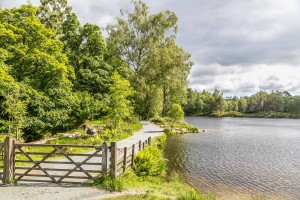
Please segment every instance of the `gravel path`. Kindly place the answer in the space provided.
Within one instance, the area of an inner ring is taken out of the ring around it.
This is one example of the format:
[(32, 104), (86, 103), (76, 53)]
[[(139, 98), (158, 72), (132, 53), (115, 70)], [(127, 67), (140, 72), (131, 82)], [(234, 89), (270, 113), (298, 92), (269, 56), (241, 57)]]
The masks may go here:
[[(97, 189), (97, 188), (88, 187), (81, 185), (65, 184), (43, 183), (33, 183), (21, 182), (15, 185), (9, 185), (5, 186), (0, 184), (0, 200), (97, 200), (114, 195), (119, 196), (123, 193), (110, 193), (106, 191)], [(150, 137), (154, 137), (163, 135), (163, 129), (155, 125), (148, 122), (142, 121), (143, 129), (137, 132), (132, 136), (122, 141), (118, 142), (118, 148), (122, 148), (136, 143), (140, 140), (144, 141), (145, 140)], [(140, 193), (137, 191), (128, 191), (123, 194)]]

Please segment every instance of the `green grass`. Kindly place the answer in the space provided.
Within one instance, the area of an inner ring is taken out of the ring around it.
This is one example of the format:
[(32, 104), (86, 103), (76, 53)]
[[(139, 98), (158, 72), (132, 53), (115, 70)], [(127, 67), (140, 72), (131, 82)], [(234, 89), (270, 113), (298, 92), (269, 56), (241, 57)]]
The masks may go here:
[[(76, 138), (68, 138), (60, 137), (54, 140), (48, 141), (47, 144), (60, 144), (83, 145), (91, 145), (100, 146), (106, 141), (108, 145), (113, 141), (119, 141), (124, 139), (132, 135), (132, 133), (127, 132), (117, 133), (108, 137), (105, 137), (105, 134), (109, 134), (112, 132), (106, 132), (93, 137), (86, 135), (82, 129), (75, 129), (67, 132), (80, 132), (83, 136)], [(33, 147), (21, 147), (26, 152), (36, 152), (49, 153), (55, 150), (51, 147), (42, 147), (37, 146)], [(84, 153), (89, 152), (95, 150), (91, 148), (63, 148), (64, 151), (68, 153)], [(130, 126), (134, 132), (140, 130), (142, 126), (139, 121), (135, 121), (135, 123), (130, 124)], [(55, 160), (65, 158), (64, 156), (58, 155), (53, 155), (46, 160)], [(43, 159), (44, 155), (30, 155), (33, 160), (37, 161)], [(15, 155), (17, 160), (29, 160), (25, 155), (19, 155)], [(25, 163), (17, 162), (15, 166), (25, 166), (32, 165), (32, 163)], [(103, 120), (99, 120), (90, 122), (89, 123), (94, 125), (103, 123)], [(4, 141), (7, 135), (0, 135), (0, 142)]]
[(151, 121), (151, 122), (161, 126), (161, 127), (165, 128), (165, 133), (168, 135), (166, 136), (170, 136), (178, 134), (196, 133), (200, 133), (199, 132), (198, 128), (189, 124), (184, 121), (175, 121), (169, 118), (165, 117), (166, 118), (152, 118), (148, 120)]
[(0, 134), (0, 142), (4, 142), (4, 141), (7, 136), (8, 135), (4, 135)]
[[(186, 184), (180, 179), (178, 175), (174, 174), (168, 177), (162, 176), (153, 177), (149, 176), (145, 177), (138, 177), (133, 171), (129, 171), (121, 176), (121, 181), (123, 182), (123, 186), (124, 190), (141, 190), (154, 197), (158, 197), (159, 200), (161, 197), (165, 197), (163, 199), (173, 198), (178, 198), (182, 196), (182, 194), (186, 194), (195, 193), (195, 196), (199, 197), (199, 199), (204, 200), (214, 200), (216, 197), (197, 193), (190, 186)], [(140, 199), (146, 199), (149, 197), (145, 196), (134, 195), (135, 198)]]
[(103, 199), (106, 200), (145, 200), (143, 199), (150, 200), (171, 200), (171, 198), (167, 197), (156, 196), (151, 194), (139, 194), (135, 195), (126, 195), (117, 197), (107, 198)]

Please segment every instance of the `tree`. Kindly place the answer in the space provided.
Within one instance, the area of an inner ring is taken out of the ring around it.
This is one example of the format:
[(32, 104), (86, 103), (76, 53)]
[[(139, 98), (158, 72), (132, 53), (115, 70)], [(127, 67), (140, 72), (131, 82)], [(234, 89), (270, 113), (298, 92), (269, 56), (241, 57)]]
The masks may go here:
[(130, 80), (133, 87), (137, 92), (135, 94), (135, 111), (143, 118), (147, 118), (152, 117), (153, 113), (151, 110), (161, 110), (159, 109), (152, 109), (146, 102), (151, 102), (153, 88), (160, 88), (156, 90), (161, 92), (154, 92), (158, 99), (163, 101), (163, 106), (161, 115), (165, 115), (169, 107), (173, 103), (186, 103), (186, 87), (187, 79), (192, 63), (190, 60), (190, 54), (187, 53), (175, 43), (175, 39), (177, 28), (177, 16), (172, 11), (165, 11), (155, 14), (149, 14), (147, 5), (139, 1), (133, 1), (134, 7), (134, 12), (122, 11), (123, 18), (117, 18), (117, 25), (110, 25), (106, 28), (109, 32), (108, 45), (113, 46), (114, 52), (118, 53), (118, 58), (123, 60), (130, 69), (131, 73)]
[(212, 95), (213, 98), (211, 104), (211, 109), (213, 113), (217, 113), (221, 114), (222, 110), (223, 111), (225, 107), (225, 100), (223, 99), (223, 95), (219, 90), (215, 89)]
[(129, 120), (133, 115), (133, 108), (132, 108), (130, 99), (129, 99), (134, 93), (133, 89), (132, 89), (128, 80), (124, 79), (116, 72), (114, 72), (112, 76), (112, 83), (109, 88), (110, 92), (110, 102), (108, 110), (108, 116), (112, 121), (112, 123), (115, 128), (119, 128), (124, 121)]
[(112, 67), (105, 62), (104, 58), (106, 50), (106, 46), (105, 41), (101, 33), (100, 28), (96, 25), (90, 24), (86, 24), (83, 26), (81, 26), (75, 14), (70, 14), (65, 21), (62, 26), (63, 33), (61, 39), (65, 45), (64, 51), (68, 56), (71, 64), (74, 68), (75, 73), (76, 77), (73, 82), (76, 90), (88, 92), (93, 95), (101, 99), (107, 94), (109, 90), (108, 85), (111, 83)]
[(172, 104), (171, 108), (170, 109), (167, 114), (168, 118), (169, 117), (175, 121), (182, 121), (184, 117), (184, 112), (182, 108), (179, 104)]
[(37, 14), (41, 22), (46, 25), (46, 27), (51, 29), (54, 32), (56, 36), (59, 36), (62, 32), (62, 25), (66, 19), (66, 16), (69, 15), (72, 9), (67, 3), (67, 0), (40, 0), (41, 6), (40, 4), (39, 11)]
[[(7, 67), (7, 71), (14, 81), (20, 84), (20, 88), (23, 88), (22, 99), (27, 102), (26, 110), (30, 116), (27, 120), (23, 129), (32, 133), (45, 129), (50, 130), (54, 130), (58, 128), (66, 128), (69, 124), (69, 116), (71, 109), (70, 101), (72, 84), (70, 80), (74, 77), (73, 67), (69, 65), (67, 57), (63, 52), (63, 43), (55, 39), (53, 32), (42, 24), (36, 16), (37, 10), (34, 6), (26, 5), (19, 8), (8, 9), (0, 11), (0, 26), (1, 30), (0, 39), (0, 45), (2, 49), (6, 51), (9, 55), (4, 62)], [(12, 99), (16, 99), (15, 95)], [(22, 106), (17, 106), (21, 109)]]
[(238, 104), (239, 112), (244, 113), (246, 112), (247, 108), (248, 104), (247, 106), (247, 99), (243, 97), (241, 97)]

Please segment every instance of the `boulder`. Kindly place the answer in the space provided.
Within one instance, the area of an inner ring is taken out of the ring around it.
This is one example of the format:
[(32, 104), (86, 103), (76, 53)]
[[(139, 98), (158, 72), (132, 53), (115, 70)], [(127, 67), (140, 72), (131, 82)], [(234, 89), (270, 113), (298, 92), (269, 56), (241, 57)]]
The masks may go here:
[(88, 134), (90, 136), (96, 136), (97, 134), (97, 130), (94, 126), (90, 125), (86, 125), (84, 129), (86, 134)]

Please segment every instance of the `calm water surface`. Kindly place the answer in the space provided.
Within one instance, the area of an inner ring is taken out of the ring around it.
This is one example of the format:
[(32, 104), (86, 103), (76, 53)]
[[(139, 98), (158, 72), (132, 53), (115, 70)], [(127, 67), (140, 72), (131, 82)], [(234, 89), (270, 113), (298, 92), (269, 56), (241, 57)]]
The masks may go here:
[(211, 131), (207, 133), (195, 134), (179, 135), (171, 137), (167, 140), (166, 152), (169, 168), (175, 170), (182, 175), (187, 182), (203, 192), (216, 194), (221, 199), (229, 199), (225, 196), (231, 196), (236, 195), (237, 199), (243, 196), (254, 196), (263, 197), (267, 199), (300, 199), (300, 120), (296, 119), (261, 119), (239, 118), (217, 118), (189, 117), (184, 119), (189, 123), (203, 129), (210, 129)]

